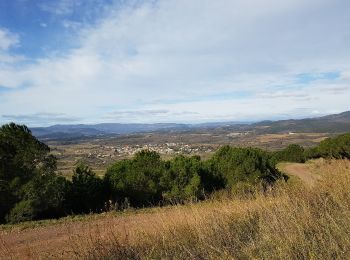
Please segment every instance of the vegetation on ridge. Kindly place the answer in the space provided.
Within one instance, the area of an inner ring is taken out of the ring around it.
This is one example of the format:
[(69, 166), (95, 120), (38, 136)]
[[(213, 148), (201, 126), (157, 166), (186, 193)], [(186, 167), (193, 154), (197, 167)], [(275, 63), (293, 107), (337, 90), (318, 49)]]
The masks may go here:
[(203, 161), (197, 156), (190, 157), (178, 156), (168, 161), (162, 160), (157, 152), (141, 151), (132, 158), (119, 161), (109, 167), (103, 179), (98, 177), (85, 165), (79, 165), (75, 170), (71, 181), (56, 174), (56, 158), (51, 155), (49, 147), (37, 140), (27, 127), (13, 124), (0, 127), (0, 221), (13, 223), (29, 220), (60, 217), (72, 214), (80, 214), (105, 211), (114, 208), (118, 209), (131, 206), (140, 207), (177, 202), (193, 201), (203, 199), (212, 192), (223, 189), (235, 192), (240, 189), (253, 190), (255, 186), (268, 187), (280, 179), (286, 178), (276, 167), (276, 163), (282, 161), (303, 162), (309, 158), (325, 157), (344, 158), (349, 158), (350, 152), (350, 133), (322, 141), (319, 146), (307, 150), (297, 145), (292, 145), (281, 151), (275, 152), (269, 152), (254, 148), (240, 148), (225, 146), (219, 149), (210, 159)]

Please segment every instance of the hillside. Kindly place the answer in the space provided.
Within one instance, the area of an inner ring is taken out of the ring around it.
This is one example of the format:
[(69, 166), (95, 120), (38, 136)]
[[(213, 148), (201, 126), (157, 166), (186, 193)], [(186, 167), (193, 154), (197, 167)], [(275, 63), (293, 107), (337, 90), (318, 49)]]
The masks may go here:
[(308, 174), (314, 174), (321, 177), (311, 187), (302, 185), (302, 183), (294, 181), (286, 185), (280, 185), (268, 193), (256, 192), (254, 196), (232, 197), (223, 194), (205, 202), (182, 206), (175, 206), (134, 211), (130, 209), (123, 213), (112, 213), (75, 218), (69, 218), (58, 221), (46, 221), (39, 223), (25, 223), (20, 225), (3, 227), (0, 236), (0, 254), (9, 258), (46, 259), (68, 258), (73, 259), (148, 259), (153, 258), (187, 259), (250, 258), (258, 259), (265, 258), (293, 259), (308, 258), (321, 259), (348, 258), (350, 254), (350, 231), (349, 202), (350, 194), (347, 188), (350, 184), (350, 164), (348, 160), (331, 161), (317, 160), (307, 165)]
[(258, 133), (270, 133), (293, 132), (302, 132), (325, 133), (335, 133), (346, 132), (350, 130), (350, 111), (349, 111), (338, 114), (336, 114), (315, 118), (310, 118), (295, 120), (294, 119), (277, 121), (274, 122), (270, 121), (266, 121), (258, 123), (251, 125)]

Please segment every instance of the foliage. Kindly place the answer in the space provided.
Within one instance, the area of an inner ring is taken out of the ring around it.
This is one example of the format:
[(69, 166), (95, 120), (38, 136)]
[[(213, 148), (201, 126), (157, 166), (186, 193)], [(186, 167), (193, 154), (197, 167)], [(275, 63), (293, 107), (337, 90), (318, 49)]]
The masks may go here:
[(70, 211), (76, 214), (94, 212), (103, 210), (105, 200), (106, 196), (106, 193), (103, 181), (98, 177), (95, 174), (89, 167), (83, 164), (79, 164), (76, 168), (73, 173), (71, 185), (68, 195), (68, 207)]
[(13, 206), (15, 203), (16, 199), (11, 190), (9, 186), (8, 182), (4, 181), (5, 180), (0, 180), (0, 223), (5, 221), (5, 217), (9, 211)]
[(7, 217), (7, 222), (16, 223), (16, 222), (50, 218), (58, 218), (66, 215), (65, 207), (66, 195), (69, 183), (65, 178), (54, 175), (37, 175), (20, 189), (20, 200), (9, 213)]
[(27, 127), (23, 125), (18, 125), (11, 123), (12, 124), (5, 125), (0, 128), (0, 179), (10, 182), (10, 187), (12, 181), (20, 179), (20, 182), (16, 186), (24, 183), (33, 177), (37, 169), (48, 167), (54, 168), (56, 164), (52, 165), (53, 157), (49, 155), (49, 147), (35, 138)]
[[(48, 146), (38, 140), (32, 135), (30, 130), (25, 126), (12, 123), (4, 125), (0, 128), (0, 192), (1, 196), (0, 203), (0, 222), (4, 221), (6, 215), (9, 213), (11, 214), (6, 218), (11, 221), (19, 221), (39, 217), (42, 211), (46, 210), (40, 202), (37, 207), (37, 197), (31, 199), (28, 192), (38, 189), (37, 193), (42, 192), (46, 185), (51, 185), (46, 180), (39, 182), (40, 176), (47, 176), (55, 173), (56, 167), (56, 158), (49, 154), (50, 150)], [(28, 187), (37, 182), (41, 185), (32, 189)], [(49, 197), (44, 195), (42, 199), (46, 201)]]
[(345, 159), (350, 159), (350, 133), (340, 135), (333, 138), (328, 138), (323, 141), (315, 148), (310, 149), (307, 151), (309, 159), (310, 158), (317, 158), (322, 157), (326, 158)]
[(350, 259), (350, 217), (349, 213), (350, 201), (350, 162), (346, 160), (327, 162), (319, 160), (314, 173), (323, 176), (312, 189), (290, 183), (279, 183), (270, 191), (256, 190), (256, 197), (240, 198), (230, 196), (204, 203), (173, 207), (144, 214), (140, 211), (135, 222), (135, 216), (118, 217), (114, 220), (117, 225), (122, 220), (125, 225), (139, 232), (130, 232), (115, 228), (111, 231), (102, 233), (92, 231), (89, 236), (76, 242), (81, 246), (73, 248), (74, 256), (78, 256), (83, 259), (211, 259)]
[(17, 203), (14, 208), (12, 208), (8, 215), (6, 217), (7, 222), (12, 223), (16, 223), (26, 221), (33, 220), (37, 213), (35, 210), (37, 209), (37, 208), (34, 201), (29, 200), (22, 200)]
[(71, 213), (76, 214), (104, 211), (108, 199), (120, 204), (122, 203), (137, 207), (157, 204), (167, 202), (182, 202), (190, 200), (204, 199), (204, 195), (219, 189), (226, 188), (230, 189), (242, 182), (254, 185), (260, 182), (270, 183), (279, 178), (280, 174), (270, 162), (267, 153), (257, 149), (224, 147), (217, 152), (210, 161), (202, 162), (199, 156), (188, 157), (178, 156), (168, 161), (162, 160), (157, 152), (144, 150), (137, 153), (132, 159), (122, 160), (109, 167), (103, 180), (96, 176), (94, 172), (87, 166), (82, 164), (77, 166), (70, 181), (58, 176), (56, 172), (56, 158), (50, 154), (49, 147), (37, 140), (27, 127), (11, 123), (0, 128), (0, 221), (16, 222), (21, 221), (60, 217)]
[(156, 152), (143, 150), (139, 152), (130, 160), (124, 160), (117, 162), (108, 169), (105, 176), (105, 180), (109, 185), (111, 192), (112, 198), (117, 201), (122, 202), (127, 198), (129, 199), (132, 204), (136, 206), (145, 205), (158, 202), (162, 199), (162, 187), (159, 185), (161, 177), (165, 169), (164, 162), (160, 159), (160, 155)]
[(48, 218), (55, 218), (71, 214), (98, 212), (107, 209), (111, 205), (107, 201), (119, 204), (125, 204), (137, 207), (174, 202), (181, 202), (203, 199), (208, 194), (221, 189), (238, 194), (248, 193), (254, 190), (258, 184), (264, 187), (272, 184), (285, 176), (276, 169), (276, 163), (281, 161), (302, 162), (310, 158), (324, 157), (329, 158), (345, 158), (350, 159), (350, 133), (327, 139), (314, 148), (306, 149), (298, 145), (290, 145), (283, 150), (271, 153), (255, 148), (241, 148), (226, 146), (221, 148), (208, 160), (204, 161), (198, 156), (186, 157), (181, 155), (167, 161), (163, 160), (157, 152), (144, 150), (139, 152), (132, 158), (119, 161), (109, 167), (103, 179), (99, 178), (87, 165), (81, 164), (77, 166), (73, 173), (71, 181), (59, 176), (56, 172), (56, 159), (50, 152), (49, 147), (35, 138), (26, 126), (11, 123), (0, 128), (0, 223), (7, 222), (15, 222)]
[(228, 146), (224, 146), (216, 152), (209, 162), (210, 166), (210, 170), (215, 172), (220, 175), (223, 180), (224, 187), (232, 189), (236, 185), (241, 182), (246, 182), (252, 184), (258, 184), (262, 182), (267, 183), (272, 183), (283, 176), (278, 170), (277, 170), (272, 162), (268, 153), (259, 149), (253, 148), (237, 148)]
[(272, 158), (277, 162), (287, 161), (290, 162), (304, 163), (306, 159), (305, 152), (304, 148), (301, 146), (296, 144), (292, 144), (282, 150), (274, 152)]
[(164, 173), (161, 179), (161, 184), (164, 188), (165, 192), (163, 194), (164, 199), (170, 201), (175, 202), (179, 202), (189, 200), (197, 199), (203, 195), (203, 190), (201, 177), (204, 173), (203, 166), (200, 157), (196, 156), (190, 157), (186, 157), (181, 155), (176, 157), (172, 160), (168, 162), (166, 171)]

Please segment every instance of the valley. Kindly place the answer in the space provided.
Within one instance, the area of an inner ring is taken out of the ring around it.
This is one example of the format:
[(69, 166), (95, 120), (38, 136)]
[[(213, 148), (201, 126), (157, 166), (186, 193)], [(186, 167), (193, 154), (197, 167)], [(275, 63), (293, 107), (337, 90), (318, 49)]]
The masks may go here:
[(273, 151), (282, 149), (290, 144), (299, 144), (305, 147), (313, 147), (326, 138), (333, 135), (329, 133), (291, 133), (269, 134), (257, 134), (250, 132), (238, 132), (222, 131), (219, 133), (211, 131), (201, 131), (203, 132), (175, 133), (151, 133), (123, 135), (112, 137), (106, 137), (92, 138), (85, 140), (72, 142), (60, 141), (49, 141), (48, 143), (58, 160), (58, 172), (66, 176), (70, 176), (78, 163), (83, 162), (90, 166), (99, 176), (103, 175), (107, 167), (112, 163), (116, 161), (131, 157), (140, 150), (145, 149), (158, 152), (164, 159), (169, 159), (179, 154), (186, 155), (198, 155), (205, 159), (209, 158), (220, 146), (227, 145), (245, 147), (257, 147)]

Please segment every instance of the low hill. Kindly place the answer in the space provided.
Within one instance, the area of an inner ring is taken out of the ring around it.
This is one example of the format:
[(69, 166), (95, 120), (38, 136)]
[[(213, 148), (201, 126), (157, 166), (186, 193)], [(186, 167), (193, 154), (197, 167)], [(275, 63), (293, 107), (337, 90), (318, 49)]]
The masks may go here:
[(254, 129), (259, 133), (270, 133), (293, 132), (304, 132), (323, 133), (327, 132), (332, 133), (337, 133), (346, 132), (350, 131), (350, 111), (349, 111), (338, 114), (328, 115), (323, 117), (300, 119), (295, 119), (275, 121), (265, 121), (253, 124), (250, 126)]
[(294, 132), (311, 133), (341, 133), (350, 131), (350, 111), (342, 113), (313, 118), (280, 120), (278, 121), (263, 121), (255, 123), (229, 122), (219, 122), (195, 124), (158, 123), (156, 124), (136, 124), (106, 123), (91, 125), (78, 124), (76, 125), (55, 125), (47, 127), (35, 127), (31, 129), (35, 136), (43, 140), (76, 139), (90, 137), (114, 135), (121, 135), (138, 133), (161, 132), (161, 133), (174, 132), (190, 133), (195, 131), (210, 132), (216, 131), (217, 133), (231, 131), (250, 131), (261, 134)]
[(109, 123), (100, 123), (102, 124), (88, 125), (81, 124), (75, 125), (55, 125), (47, 127), (38, 127), (30, 128), (35, 136), (41, 139), (70, 139), (88, 137), (103, 136), (110, 135), (127, 134), (145, 132), (163, 131), (180, 130), (187, 129), (190, 127), (185, 124), (165, 123), (153, 124), (131, 124)]

